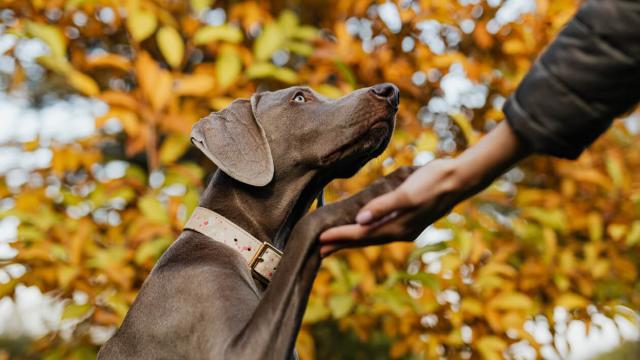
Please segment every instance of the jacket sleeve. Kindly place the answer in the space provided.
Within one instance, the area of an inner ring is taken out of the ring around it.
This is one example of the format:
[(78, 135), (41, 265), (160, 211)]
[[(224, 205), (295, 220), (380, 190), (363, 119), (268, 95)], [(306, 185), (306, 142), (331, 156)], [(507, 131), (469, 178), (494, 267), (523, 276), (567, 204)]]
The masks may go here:
[(640, 0), (588, 0), (537, 61), (503, 107), (508, 122), (516, 134), (529, 143), (535, 152), (566, 158), (574, 159), (611, 125), (613, 118), (631, 109), (640, 99)]

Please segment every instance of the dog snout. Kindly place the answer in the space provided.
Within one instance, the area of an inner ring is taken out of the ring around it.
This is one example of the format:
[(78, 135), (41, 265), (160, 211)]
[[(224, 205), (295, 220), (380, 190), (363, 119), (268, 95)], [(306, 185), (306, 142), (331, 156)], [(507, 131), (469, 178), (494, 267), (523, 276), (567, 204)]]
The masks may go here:
[(389, 83), (381, 83), (383, 84), (378, 84), (370, 88), (370, 92), (377, 97), (386, 100), (394, 109), (398, 107), (399, 103), (399, 91), (398, 87), (393, 84)]

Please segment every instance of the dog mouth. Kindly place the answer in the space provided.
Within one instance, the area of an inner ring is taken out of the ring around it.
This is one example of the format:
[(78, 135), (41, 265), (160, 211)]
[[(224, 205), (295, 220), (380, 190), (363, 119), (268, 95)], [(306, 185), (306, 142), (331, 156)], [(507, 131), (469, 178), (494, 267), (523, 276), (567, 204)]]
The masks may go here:
[(350, 141), (341, 146), (329, 154), (322, 158), (321, 163), (326, 164), (332, 163), (350, 158), (363, 158), (367, 160), (381, 154), (388, 144), (394, 127), (395, 111), (389, 115), (378, 118), (369, 126)]

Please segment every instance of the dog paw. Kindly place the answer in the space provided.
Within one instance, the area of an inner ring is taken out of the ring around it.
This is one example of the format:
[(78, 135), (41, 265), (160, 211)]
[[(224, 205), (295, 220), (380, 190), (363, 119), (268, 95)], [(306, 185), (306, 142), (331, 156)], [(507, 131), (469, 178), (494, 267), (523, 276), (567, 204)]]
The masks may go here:
[(396, 188), (406, 180), (416, 169), (416, 167), (401, 167), (387, 176), (379, 178), (367, 187), (358, 193), (348, 198), (325, 206), (307, 215), (301, 219), (296, 228), (305, 228), (307, 234), (310, 230), (316, 237), (323, 231), (331, 227), (343, 225), (355, 222), (355, 218), (360, 209), (371, 200), (388, 192)]

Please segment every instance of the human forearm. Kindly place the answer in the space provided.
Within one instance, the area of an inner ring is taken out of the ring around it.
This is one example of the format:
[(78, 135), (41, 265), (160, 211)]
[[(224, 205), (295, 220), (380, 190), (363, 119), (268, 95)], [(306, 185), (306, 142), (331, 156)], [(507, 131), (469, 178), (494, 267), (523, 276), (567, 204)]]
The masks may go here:
[(457, 187), (456, 191), (464, 198), (472, 195), (483, 189), (499, 176), (520, 161), (531, 154), (531, 149), (525, 142), (516, 135), (507, 122), (504, 121), (482, 138), (478, 143), (464, 151), (461, 155), (454, 159), (454, 171), (452, 175), (455, 179), (454, 181)]

